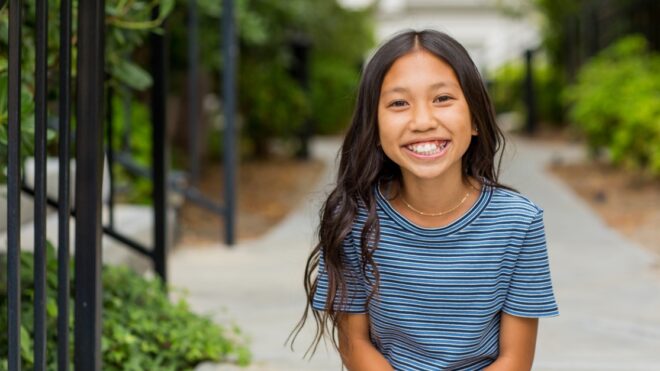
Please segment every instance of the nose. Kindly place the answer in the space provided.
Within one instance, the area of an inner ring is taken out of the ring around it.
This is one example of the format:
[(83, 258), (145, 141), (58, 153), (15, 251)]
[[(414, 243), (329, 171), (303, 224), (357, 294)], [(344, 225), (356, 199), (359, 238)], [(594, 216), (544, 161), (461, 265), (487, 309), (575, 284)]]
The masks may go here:
[(410, 126), (413, 131), (425, 131), (436, 128), (438, 124), (436, 119), (433, 114), (433, 108), (425, 104), (417, 104), (413, 109)]

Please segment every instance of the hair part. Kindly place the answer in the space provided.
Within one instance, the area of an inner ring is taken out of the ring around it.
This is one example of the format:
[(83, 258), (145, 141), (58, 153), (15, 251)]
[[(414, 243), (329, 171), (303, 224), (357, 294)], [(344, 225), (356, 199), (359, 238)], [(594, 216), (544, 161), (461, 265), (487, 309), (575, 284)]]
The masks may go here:
[[(363, 69), (358, 89), (354, 114), (339, 153), (340, 158), (336, 186), (326, 200), (320, 212), (320, 224), (317, 231), (318, 241), (307, 260), (304, 281), (307, 303), (302, 317), (287, 339), (293, 350), (293, 343), (303, 327), (311, 310), (316, 324), (316, 334), (305, 355), (313, 355), (322, 339), (327, 336), (338, 350), (337, 327), (346, 314), (340, 310), (348, 303), (342, 246), (345, 240), (350, 237), (354, 221), (360, 208), (366, 211), (367, 217), (359, 239), (363, 277), (372, 287), (366, 304), (377, 294), (379, 279), (378, 269), (373, 260), (380, 234), (379, 223), (373, 189), (381, 179), (392, 179), (401, 180), (401, 171), (397, 164), (388, 158), (379, 145), (378, 118), (378, 108), (383, 80), (395, 61), (407, 54), (418, 51), (428, 52), (445, 62), (453, 69), (467, 102), (473, 124), (479, 134), (472, 137), (470, 144), (462, 159), (463, 178), (475, 177), (492, 187), (511, 188), (499, 183), (498, 178), (502, 155), (496, 161), (497, 153), (503, 151), (506, 139), (496, 122), (494, 109), (480, 73), (464, 47), (447, 34), (433, 30), (414, 31), (408, 30), (400, 33), (381, 45)], [(318, 270), (322, 259), (327, 276), (328, 288), (325, 300), (325, 311), (316, 311), (311, 306), (319, 283)], [(366, 272), (371, 273), (374, 278), (372, 282)]]

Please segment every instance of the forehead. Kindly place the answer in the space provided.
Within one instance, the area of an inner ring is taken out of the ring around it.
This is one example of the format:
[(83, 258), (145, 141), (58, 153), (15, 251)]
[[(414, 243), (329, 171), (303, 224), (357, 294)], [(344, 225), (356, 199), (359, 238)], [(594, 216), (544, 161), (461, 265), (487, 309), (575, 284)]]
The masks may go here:
[(402, 56), (395, 61), (384, 77), (382, 84), (382, 92), (389, 88), (406, 88), (427, 86), (427, 87), (444, 85), (452, 87), (456, 87), (460, 89), (460, 85), (453, 69), (450, 65), (440, 58), (427, 51), (422, 49), (413, 51)]

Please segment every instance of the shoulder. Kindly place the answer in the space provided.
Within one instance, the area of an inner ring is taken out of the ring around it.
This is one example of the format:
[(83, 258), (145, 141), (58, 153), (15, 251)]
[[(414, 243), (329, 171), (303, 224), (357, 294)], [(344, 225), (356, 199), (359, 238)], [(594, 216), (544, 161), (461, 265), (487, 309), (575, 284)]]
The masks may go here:
[(530, 223), (536, 219), (542, 219), (543, 209), (537, 204), (524, 195), (514, 191), (503, 188), (493, 187), (492, 190), (492, 196), (488, 207), (489, 211), (503, 214), (514, 215), (527, 220)]

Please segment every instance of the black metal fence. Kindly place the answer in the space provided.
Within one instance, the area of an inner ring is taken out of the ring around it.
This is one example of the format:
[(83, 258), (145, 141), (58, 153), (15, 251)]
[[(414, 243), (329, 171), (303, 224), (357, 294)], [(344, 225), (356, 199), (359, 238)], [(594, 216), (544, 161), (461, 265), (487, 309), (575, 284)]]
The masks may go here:
[[(36, 19), (32, 20), (36, 26), (35, 115), (35, 178), (34, 189), (24, 185), (21, 171), (21, 42), (22, 0), (9, 0), (8, 100), (7, 237), (8, 367), (13, 371), (21, 370), (21, 305), (34, 305), (34, 370), (46, 370), (46, 207), (56, 207), (58, 212), (58, 290), (57, 361), (59, 370), (70, 370), (68, 328), (70, 279), (69, 264), (69, 216), (75, 216), (75, 251), (74, 364), (76, 370), (101, 370), (102, 291), (101, 284), (102, 234), (109, 236), (151, 259), (154, 269), (164, 280), (167, 276), (167, 190), (179, 191), (188, 198), (225, 217), (227, 244), (234, 242), (235, 147), (234, 108), (236, 104), (234, 90), (237, 52), (232, 0), (223, 0), (222, 47), (225, 64), (222, 81), (225, 112), (225, 206), (210, 203), (196, 188), (179, 186), (168, 177), (168, 152), (166, 142), (166, 34), (154, 34), (149, 38), (150, 70), (154, 82), (150, 94), (152, 137), (152, 169), (134, 168), (152, 180), (154, 221), (153, 246), (148, 247), (115, 230), (113, 186), (108, 205), (110, 217), (109, 225), (102, 225), (102, 194), (106, 99), (108, 94), (105, 90), (105, 4), (104, 0), (78, 1), (76, 100), (72, 99), (71, 63), (72, 47), (72, 0), (60, 0), (60, 16), (58, 144), (59, 158), (58, 200), (48, 198), (46, 192), (47, 76), (47, 13), (57, 10), (48, 9), (48, 0), (36, 0)], [(34, 303), (21, 303), (20, 256), (21, 192), (34, 197)], [(75, 209), (70, 208), (70, 129), (72, 106), (76, 109), (76, 138)], [(190, 63), (194, 74), (196, 61), (196, 40), (191, 40)], [(117, 159), (111, 145), (107, 145), (109, 169)], [(191, 129), (198, 119), (191, 113)], [(189, 85), (190, 92), (196, 91), (196, 85)], [(131, 166), (129, 157), (124, 165)], [(196, 1), (190, 0), (193, 9)]]
[(592, 56), (621, 36), (632, 33), (639, 33), (644, 35), (649, 42), (650, 47), (656, 50), (660, 50), (660, 27), (658, 27), (658, 19), (660, 19), (660, 3), (656, 0), (591, 0), (581, 2), (577, 13), (565, 20), (565, 31), (562, 43), (565, 47), (564, 52), (564, 61), (569, 77), (573, 78), (582, 64)]

